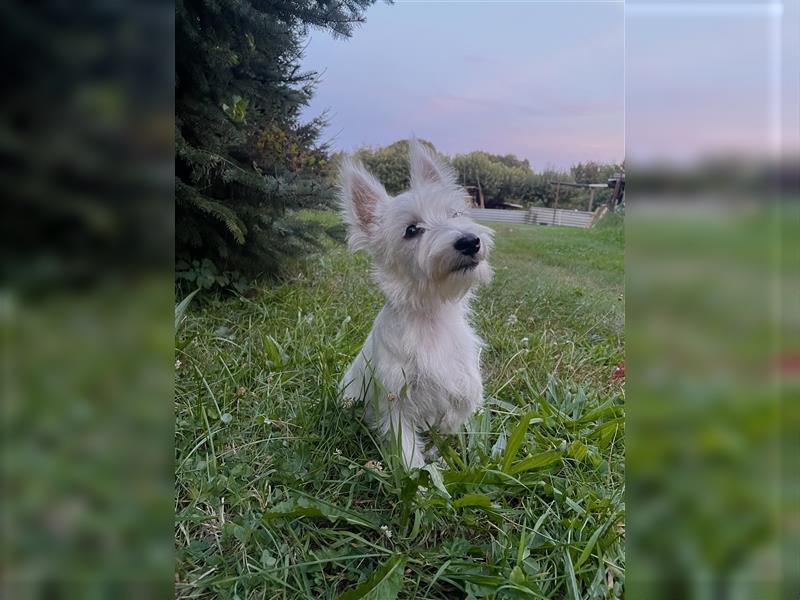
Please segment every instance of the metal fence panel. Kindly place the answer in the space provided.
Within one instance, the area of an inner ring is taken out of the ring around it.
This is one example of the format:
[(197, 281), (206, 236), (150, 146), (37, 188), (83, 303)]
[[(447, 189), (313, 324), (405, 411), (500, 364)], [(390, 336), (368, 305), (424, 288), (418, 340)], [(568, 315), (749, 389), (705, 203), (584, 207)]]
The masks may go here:
[(591, 226), (594, 213), (585, 211), (546, 208), (542, 207), (533, 207), (527, 210), (479, 209), (471, 208), (470, 213), (471, 217), (477, 220), (482, 220), (507, 223), (516, 223), (556, 225), (584, 228)]
[(527, 211), (519, 210), (487, 209), (471, 209), (470, 214), (473, 219), (509, 223), (524, 223), (528, 222), (528, 215)]

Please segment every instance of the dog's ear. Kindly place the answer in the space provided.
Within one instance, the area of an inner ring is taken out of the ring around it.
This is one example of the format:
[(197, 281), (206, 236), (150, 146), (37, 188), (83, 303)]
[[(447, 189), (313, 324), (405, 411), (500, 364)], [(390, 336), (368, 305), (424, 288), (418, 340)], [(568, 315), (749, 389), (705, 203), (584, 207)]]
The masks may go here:
[(348, 244), (352, 250), (364, 249), (368, 244), (370, 235), (375, 224), (378, 205), (388, 199), (388, 195), (381, 183), (367, 171), (360, 162), (349, 158), (344, 158), (339, 168), (341, 187), (340, 202), (342, 215), (348, 227)]
[(439, 183), (447, 185), (452, 185), (456, 184), (456, 179), (455, 175), (450, 167), (442, 161), (428, 148), (415, 139), (409, 141), (410, 163), (411, 187), (415, 187), (426, 184), (435, 183)]

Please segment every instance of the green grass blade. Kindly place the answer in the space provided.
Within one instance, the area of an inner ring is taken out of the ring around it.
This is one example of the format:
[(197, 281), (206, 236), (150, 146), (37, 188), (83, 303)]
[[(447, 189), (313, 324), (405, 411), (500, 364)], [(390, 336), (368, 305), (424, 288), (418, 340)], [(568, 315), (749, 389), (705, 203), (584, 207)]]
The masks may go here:
[(181, 323), (182, 323), (185, 311), (195, 295), (201, 290), (198, 288), (185, 297), (180, 303), (175, 306), (175, 331), (177, 331)]
[(564, 548), (564, 560), (566, 575), (566, 581), (568, 592), (568, 597), (573, 600), (580, 600), (581, 598), (573, 564), (568, 548)]
[(586, 562), (599, 538), (606, 530), (609, 525), (618, 517), (614, 514), (600, 527), (593, 532), (575, 564), (575, 568), (579, 568)]

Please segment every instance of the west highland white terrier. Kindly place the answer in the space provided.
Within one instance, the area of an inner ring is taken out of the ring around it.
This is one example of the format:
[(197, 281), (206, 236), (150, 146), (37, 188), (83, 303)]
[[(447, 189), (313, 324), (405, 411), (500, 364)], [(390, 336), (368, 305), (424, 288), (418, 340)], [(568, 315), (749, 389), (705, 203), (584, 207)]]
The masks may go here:
[(479, 360), (482, 341), (469, 324), (469, 306), (474, 286), (492, 278), (487, 260), (494, 232), (467, 217), (469, 198), (449, 167), (418, 141), (410, 141), (410, 190), (391, 198), (381, 184), (357, 161), (346, 159), (341, 168), (341, 209), (348, 228), (348, 243), (351, 250), (367, 250), (372, 257), (374, 277), (386, 299), (360, 352), (346, 371), (340, 386), (344, 399), (366, 401), (366, 419), (385, 437), (391, 436), (399, 442), (407, 469), (425, 465), (423, 432), (435, 428), (446, 434), (455, 433), (484, 402)]

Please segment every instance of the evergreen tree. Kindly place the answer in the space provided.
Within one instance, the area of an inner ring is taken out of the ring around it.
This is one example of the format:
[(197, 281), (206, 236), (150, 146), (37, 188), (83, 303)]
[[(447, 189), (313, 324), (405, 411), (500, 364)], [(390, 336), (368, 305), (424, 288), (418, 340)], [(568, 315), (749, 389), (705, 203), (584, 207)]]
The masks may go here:
[(310, 99), (316, 74), (300, 70), (302, 43), (310, 28), (323, 29), (338, 37), (349, 37), (356, 25), (364, 21), (363, 12), (375, 0), (178, 0), (176, 4), (176, 65), (175, 96), (176, 118), (176, 258), (185, 262), (203, 260), (213, 263), (217, 271), (234, 270), (250, 275), (276, 271), (286, 259), (315, 243), (318, 232), (310, 223), (287, 217), (287, 209), (317, 205), (330, 199), (330, 188), (325, 182), (327, 148), (317, 142), (324, 121), (320, 118), (301, 126), (299, 111)]

